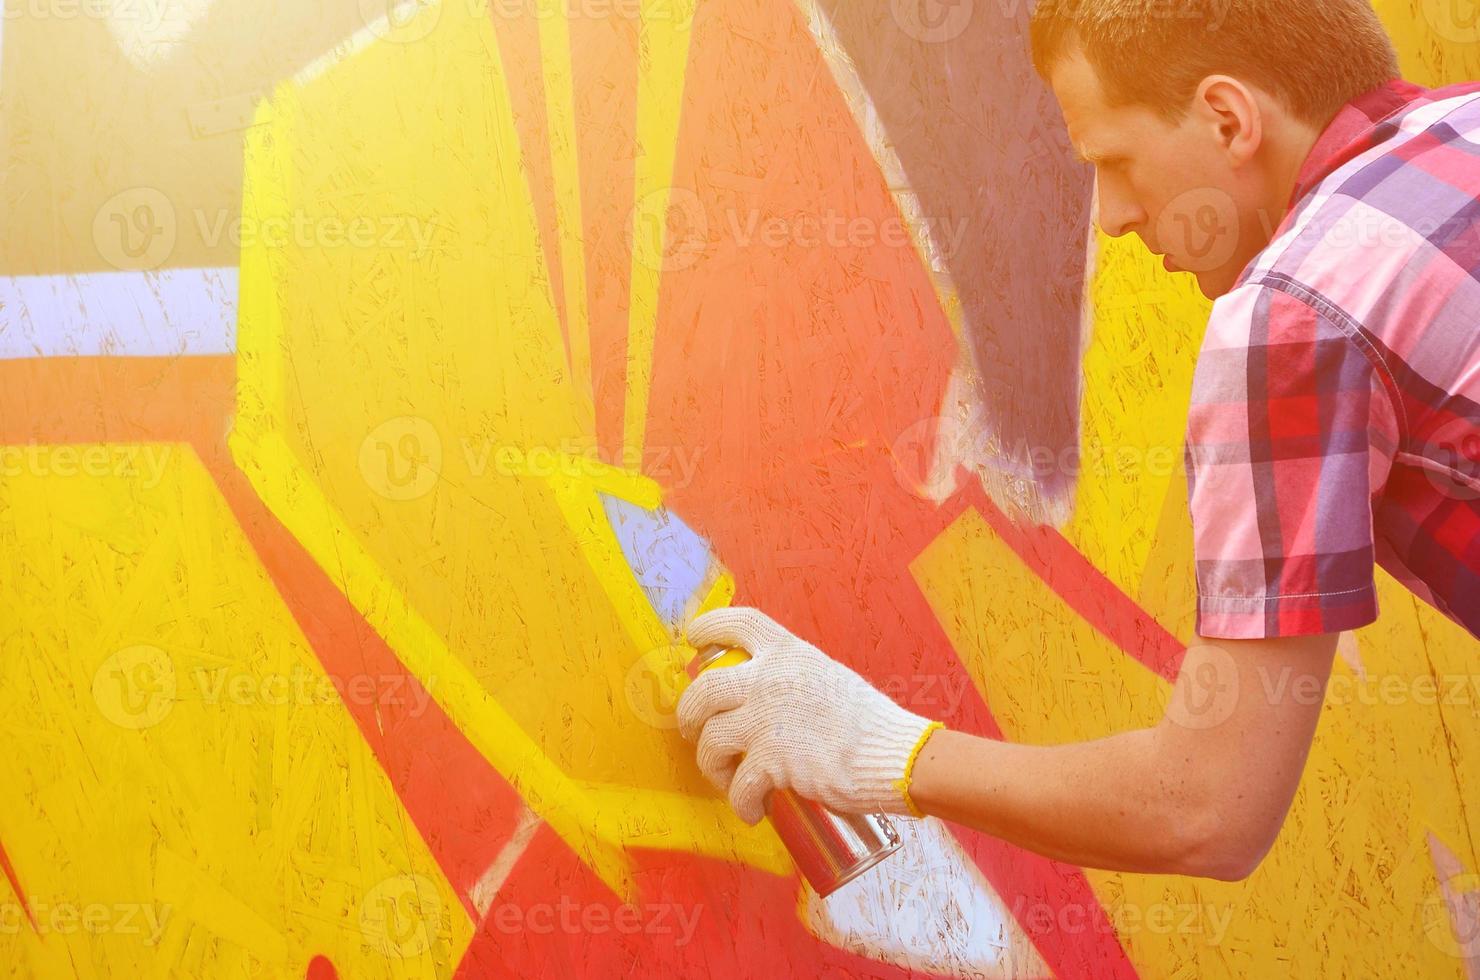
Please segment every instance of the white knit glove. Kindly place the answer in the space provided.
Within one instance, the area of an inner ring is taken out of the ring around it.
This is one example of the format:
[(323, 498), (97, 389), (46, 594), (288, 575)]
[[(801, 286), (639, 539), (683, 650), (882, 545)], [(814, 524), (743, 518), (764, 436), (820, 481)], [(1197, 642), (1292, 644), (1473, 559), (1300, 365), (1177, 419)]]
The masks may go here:
[(677, 707), (680, 732), (690, 742), (698, 736), (698, 765), (707, 778), (727, 796), (739, 817), (752, 826), (764, 817), (767, 793), (786, 787), (839, 813), (883, 812), (919, 816), (907, 798), (907, 778), (915, 753), (938, 724), (902, 708), (855, 673), (754, 609), (725, 608), (697, 617), (687, 629), (688, 643), (701, 650), (712, 645), (744, 649), (753, 659), (734, 666), (713, 668), (700, 675), (684, 692)]

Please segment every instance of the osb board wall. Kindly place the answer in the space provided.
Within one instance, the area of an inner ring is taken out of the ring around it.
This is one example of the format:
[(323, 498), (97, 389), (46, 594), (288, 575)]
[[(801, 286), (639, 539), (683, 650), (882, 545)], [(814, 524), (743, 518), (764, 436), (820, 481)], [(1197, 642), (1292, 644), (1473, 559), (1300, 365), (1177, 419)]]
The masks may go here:
[[(1051, 101), (1026, 65), (1023, 4), (646, 0), (320, 4), (129, 0), (92, 4), (8, 0), (0, 31), (0, 464), (0, 871), (0, 958), (12, 976), (964, 976), (1466, 976), (1479, 868), (1466, 801), (1480, 784), (1475, 643), (1385, 579), (1381, 623), (1347, 638), (1304, 781), (1275, 850), (1249, 882), (1229, 884), (1068, 868), (936, 821), (905, 824), (905, 851), (824, 904), (809, 896), (771, 831), (743, 827), (700, 778), (672, 720), (675, 629), (695, 598), (760, 605), (918, 710), (980, 733), (1038, 744), (1092, 738), (1156, 720), (1192, 628), (1190, 550), (1179, 439), (1206, 302), (1128, 243), (1091, 236), (1088, 175), (1068, 161)], [(1411, 79), (1432, 84), (1480, 75), (1480, 11), (1466, 0), (1380, 4)]]

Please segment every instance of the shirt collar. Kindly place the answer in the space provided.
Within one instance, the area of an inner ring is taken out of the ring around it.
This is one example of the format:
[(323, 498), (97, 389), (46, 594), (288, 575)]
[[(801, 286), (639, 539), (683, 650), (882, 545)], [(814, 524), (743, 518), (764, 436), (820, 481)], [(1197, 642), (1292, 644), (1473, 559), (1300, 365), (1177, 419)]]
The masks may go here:
[(1301, 169), (1290, 203), (1290, 211), (1319, 183), (1342, 165), (1374, 145), (1370, 137), (1372, 130), (1384, 120), (1426, 94), (1428, 89), (1400, 79), (1395, 79), (1354, 99), (1341, 108), (1316, 141)]

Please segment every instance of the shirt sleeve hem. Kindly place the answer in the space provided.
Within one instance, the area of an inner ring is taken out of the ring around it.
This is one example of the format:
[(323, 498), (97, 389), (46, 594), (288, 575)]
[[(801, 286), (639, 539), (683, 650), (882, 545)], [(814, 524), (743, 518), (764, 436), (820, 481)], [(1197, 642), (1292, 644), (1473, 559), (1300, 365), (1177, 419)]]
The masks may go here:
[(1364, 627), (1376, 621), (1380, 612), (1374, 583), (1367, 587), (1335, 594), (1298, 596), (1253, 597), (1199, 596), (1196, 631), (1199, 636), (1208, 639), (1266, 639), (1339, 633)]

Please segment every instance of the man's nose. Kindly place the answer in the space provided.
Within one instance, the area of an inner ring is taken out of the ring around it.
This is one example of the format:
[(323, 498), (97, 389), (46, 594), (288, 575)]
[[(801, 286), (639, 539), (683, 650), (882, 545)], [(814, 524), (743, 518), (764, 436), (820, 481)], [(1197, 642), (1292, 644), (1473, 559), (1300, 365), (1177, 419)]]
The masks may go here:
[(1108, 195), (1097, 191), (1095, 204), (1096, 222), (1104, 234), (1113, 238), (1119, 238), (1145, 223), (1146, 218), (1144, 210), (1126, 197), (1114, 195)]

